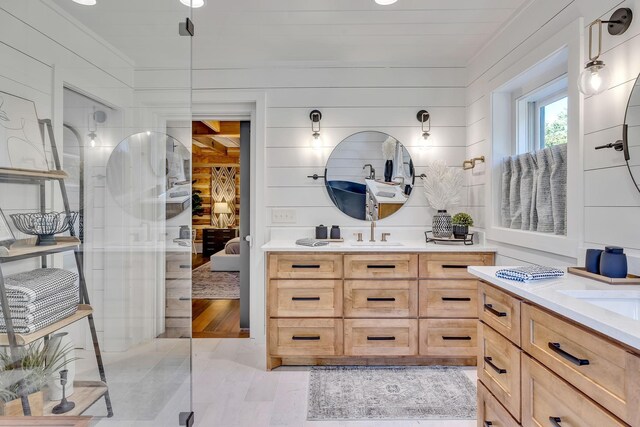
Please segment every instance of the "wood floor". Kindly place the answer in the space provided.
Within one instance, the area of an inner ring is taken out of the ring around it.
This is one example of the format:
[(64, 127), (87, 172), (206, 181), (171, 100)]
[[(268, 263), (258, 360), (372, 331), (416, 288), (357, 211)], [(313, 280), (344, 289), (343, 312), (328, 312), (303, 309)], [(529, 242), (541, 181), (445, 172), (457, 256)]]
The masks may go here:
[(192, 334), (193, 338), (249, 338), (249, 331), (240, 329), (240, 300), (210, 300), (194, 299), (192, 302)]
[[(192, 338), (249, 338), (249, 331), (240, 329), (240, 300), (214, 300), (192, 299)], [(195, 269), (209, 261), (203, 257), (202, 254), (192, 255), (192, 268)]]

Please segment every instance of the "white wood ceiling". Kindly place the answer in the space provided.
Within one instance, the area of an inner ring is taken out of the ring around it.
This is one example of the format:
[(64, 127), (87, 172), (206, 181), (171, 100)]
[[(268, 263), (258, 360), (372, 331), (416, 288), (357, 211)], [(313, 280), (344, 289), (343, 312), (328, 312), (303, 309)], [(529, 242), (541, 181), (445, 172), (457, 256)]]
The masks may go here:
[[(195, 68), (254, 67), (273, 65), (345, 65), (464, 66), (519, 8), (531, 0), (400, 0), (392, 6), (379, 6), (372, 0), (207, 0), (206, 6), (192, 11), (197, 35), (193, 40)], [(189, 63), (188, 39), (176, 36), (178, 22), (191, 12), (177, 0), (100, 0), (94, 7), (80, 6), (70, 0), (52, 0), (57, 4), (135, 61), (139, 67), (183, 67)]]

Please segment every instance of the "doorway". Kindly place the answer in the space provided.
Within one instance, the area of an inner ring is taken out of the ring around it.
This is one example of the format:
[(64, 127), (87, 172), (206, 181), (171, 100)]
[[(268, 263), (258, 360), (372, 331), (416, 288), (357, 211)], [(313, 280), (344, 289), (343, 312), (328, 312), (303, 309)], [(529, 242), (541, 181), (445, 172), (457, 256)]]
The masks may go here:
[(193, 186), (192, 223), (195, 243), (192, 266), (192, 338), (249, 338), (249, 248), (243, 236), (249, 235), (250, 208), (249, 187), (250, 121), (199, 120), (192, 122), (192, 168)]

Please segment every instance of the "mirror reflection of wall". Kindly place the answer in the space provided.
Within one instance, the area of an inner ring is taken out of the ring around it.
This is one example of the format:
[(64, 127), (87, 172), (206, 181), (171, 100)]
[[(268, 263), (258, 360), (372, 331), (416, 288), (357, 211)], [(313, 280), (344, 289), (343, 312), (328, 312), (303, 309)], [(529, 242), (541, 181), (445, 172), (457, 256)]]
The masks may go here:
[(413, 163), (408, 151), (397, 139), (385, 133), (374, 131), (363, 131), (350, 136), (342, 141), (333, 151), (326, 165), (325, 182), (329, 197), (338, 209), (353, 218), (370, 221), (382, 219), (390, 216), (402, 208), (410, 196), (415, 177)]

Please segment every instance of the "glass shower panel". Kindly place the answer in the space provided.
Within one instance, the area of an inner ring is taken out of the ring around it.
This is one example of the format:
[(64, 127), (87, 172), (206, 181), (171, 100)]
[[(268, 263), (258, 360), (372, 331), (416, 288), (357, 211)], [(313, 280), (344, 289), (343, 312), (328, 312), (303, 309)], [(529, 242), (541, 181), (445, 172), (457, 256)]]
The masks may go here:
[(191, 38), (179, 30), (192, 11), (179, 0), (97, 0), (93, 6), (70, 0), (2, 2), (0, 22), (8, 37), (0, 46), (0, 221), (0, 417), (55, 414), (93, 416), (96, 426), (175, 426), (187, 424), (191, 409), (191, 101)]

